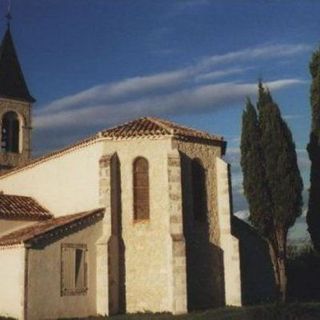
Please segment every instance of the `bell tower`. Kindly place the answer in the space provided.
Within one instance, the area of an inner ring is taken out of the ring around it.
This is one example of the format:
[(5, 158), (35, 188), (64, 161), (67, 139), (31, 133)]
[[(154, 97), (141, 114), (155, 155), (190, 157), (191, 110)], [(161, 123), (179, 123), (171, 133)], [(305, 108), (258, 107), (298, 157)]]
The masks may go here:
[(8, 18), (8, 25), (0, 46), (0, 144), (0, 174), (17, 166), (26, 164), (30, 160), (31, 142), (31, 114), (32, 104), (36, 101), (31, 95), (26, 84), (20, 64), (16, 53), (10, 29), (10, 21)]

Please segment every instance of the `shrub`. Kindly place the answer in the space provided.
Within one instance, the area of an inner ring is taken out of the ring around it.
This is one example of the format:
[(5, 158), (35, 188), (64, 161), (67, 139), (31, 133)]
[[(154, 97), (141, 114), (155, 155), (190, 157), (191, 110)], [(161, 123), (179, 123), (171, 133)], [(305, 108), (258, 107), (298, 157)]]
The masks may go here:
[(320, 254), (313, 250), (310, 244), (305, 244), (302, 246), (290, 246), (288, 252), (288, 262), (287, 266), (288, 284), (288, 295), (291, 301), (313, 301), (320, 300)]

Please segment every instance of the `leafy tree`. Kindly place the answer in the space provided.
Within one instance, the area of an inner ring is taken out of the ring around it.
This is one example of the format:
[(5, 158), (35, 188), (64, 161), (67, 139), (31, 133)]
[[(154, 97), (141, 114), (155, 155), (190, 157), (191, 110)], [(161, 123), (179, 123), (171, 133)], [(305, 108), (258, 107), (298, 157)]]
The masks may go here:
[(269, 90), (265, 90), (260, 82), (257, 106), (259, 116), (249, 100), (243, 115), (243, 123), (241, 141), (241, 163), (244, 178), (243, 183), (245, 195), (249, 203), (250, 215), (250, 220), (260, 233), (268, 242), (275, 275), (275, 279), (282, 301), (286, 300), (286, 249), (288, 229), (293, 225), (297, 217), (301, 214), (302, 200), (302, 181), (297, 164), (297, 158), (291, 133), (287, 125), (282, 118), (279, 108), (273, 100)]
[(309, 144), (308, 144), (307, 148), (311, 162), (310, 181), (309, 200), (307, 218), (308, 229), (315, 249), (320, 253), (320, 234), (319, 230), (320, 226), (320, 198), (319, 194), (320, 186), (320, 48), (313, 55), (309, 66), (312, 79), (310, 99), (312, 114), (312, 120)]

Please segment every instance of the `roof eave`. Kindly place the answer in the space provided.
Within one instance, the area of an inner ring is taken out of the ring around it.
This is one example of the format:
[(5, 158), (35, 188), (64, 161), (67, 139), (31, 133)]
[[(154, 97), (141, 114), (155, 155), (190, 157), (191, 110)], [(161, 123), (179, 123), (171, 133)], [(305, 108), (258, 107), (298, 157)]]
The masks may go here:
[(2, 94), (0, 92), (0, 98), (7, 99), (15, 100), (29, 103), (35, 103), (36, 101), (37, 100), (30, 95), (26, 97), (20, 97), (8, 95)]

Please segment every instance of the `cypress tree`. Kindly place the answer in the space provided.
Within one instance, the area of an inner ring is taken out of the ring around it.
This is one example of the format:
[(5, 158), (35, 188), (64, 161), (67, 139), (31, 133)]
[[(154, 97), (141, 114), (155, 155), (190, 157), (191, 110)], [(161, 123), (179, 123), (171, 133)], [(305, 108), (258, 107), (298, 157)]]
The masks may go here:
[(294, 223), (297, 217), (301, 215), (302, 203), (302, 193), (303, 185), (297, 163), (297, 158), (291, 132), (286, 123), (282, 118), (278, 105), (272, 99), (270, 92), (262, 89), (259, 93), (259, 120), (261, 131), (261, 147), (264, 153), (266, 182), (267, 182), (270, 192), (273, 210), (273, 229), (269, 236), (269, 240), (273, 245), (274, 252), (276, 261), (277, 261), (279, 289), (283, 301), (286, 297), (286, 250), (287, 234), (289, 229)]
[(250, 220), (263, 236), (267, 236), (272, 228), (272, 212), (270, 195), (267, 184), (265, 182), (264, 160), (262, 151), (260, 145), (260, 140), (261, 136), (256, 109), (248, 98), (246, 106), (246, 109), (243, 113), (242, 119), (241, 150), (241, 165), (243, 173), (243, 181), (244, 193), (248, 201), (250, 212)]
[[(251, 221), (268, 243), (275, 274), (275, 278), (282, 302), (286, 300), (286, 245), (288, 229), (294, 224), (296, 218), (301, 214), (302, 200), (302, 181), (297, 164), (297, 158), (291, 133), (269, 91), (265, 90), (261, 82), (259, 84), (257, 108), (259, 112), (258, 118), (255, 109), (251, 103), (247, 103), (247, 108), (243, 115), (243, 123), (241, 145), (241, 162), (244, 178), (244, 189), (249, 205)], [(256, 188), (254, 192), (250, 191)]]
[(320, 185), (320, 48), (313, 54), (309, 67), (312, 79), (310, 98), (312, 118), (311, 126), (310, 139), (307, 148), (311, 163), (310, 180), (309, 199), (307, 217), (308, 230), (310, 234), (313, 245), (316, 250), (320, 253), (320, 234), (319, 230), (320, 226), (320, 199), (319, 195)]

